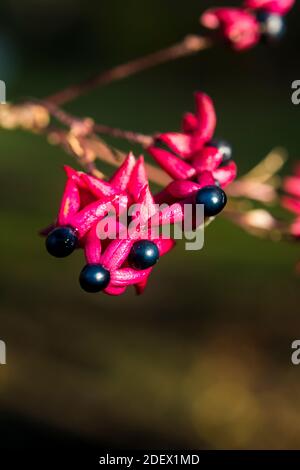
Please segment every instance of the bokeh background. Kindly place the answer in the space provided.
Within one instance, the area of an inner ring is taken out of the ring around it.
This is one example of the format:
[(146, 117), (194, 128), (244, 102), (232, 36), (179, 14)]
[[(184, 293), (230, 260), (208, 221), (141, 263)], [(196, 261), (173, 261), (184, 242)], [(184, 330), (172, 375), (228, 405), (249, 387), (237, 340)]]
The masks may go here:
[[(48, 257), (38, 231), (55, 217), (64, 182), (62, 164), (75, 162), (59, 148), (50, 146), (43, 137), (22, 132), (0, 130), (1, 253), (0, 288), (0, 336), (7, 344), (7, 366), (0, 366), (0, 447), (28, 447), (67, 444), (97, 449), (103, 447), (226, 448), (300, 448), (300, 368), (291, 364), (291, 342), (300, 337), (300, 279), (294, 274), (294, 265), (300, 254), (300, 247), (253, 238), (221, 217), (207, 229), (205, 247), (201, 252), (185, 252), (182, 244), (160, 262), (143, 297), (136, 297), (132, 290), (120, 298), (84, 294), (78, 286), (78, 275), (84, 262), (81, 252), (63, 261)], [(261, 46), (240, 55), (219, 47), (94, 91), (65, 107), (77, 115), (90, 116), (105, 124), (147, 133), (178, 129), (182, 112), (193, 109), (193, 91), (204, 90), (214, 98), (218, 115), (218, 134), (232, 142), (240, 174), (249, 169), (276, 145), (286, 146), (292, 159), (299, 158), (299, 124), (300, 108), (291, 104), (291, 82), (299, 77), (299, 5), (288, 17), (288, 34), (277, 48)], [(2, 0), (0, 6), (0, 78), (6, 81), (8, 100), (13, 101), (28, 97), (44, 97), (67, 85), (113, 65), (158, 49), (181, 39), (187, 33), (199, 32), (198, 18), (206, 6), (227, 4), (219, 1), (173, 0), (120, 0)], [(127, 143), (113, 141), (121, 150), (129, 150)]]

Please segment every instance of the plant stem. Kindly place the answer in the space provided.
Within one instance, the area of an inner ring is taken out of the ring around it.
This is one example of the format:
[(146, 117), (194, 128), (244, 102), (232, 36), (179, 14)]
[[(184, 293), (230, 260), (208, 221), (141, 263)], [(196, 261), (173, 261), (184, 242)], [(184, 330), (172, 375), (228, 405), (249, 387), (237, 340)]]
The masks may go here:
[(82, 119), (67, 112), (60, 108), (55, 104), (51, 102), (47, 101), (43, 101), (39, 103), (44, 106), (48, 112), (60, 122), (68, 127), (72, 128), (75, 124), (80, 125), (80, 122), (84, 127), (84, 123), (87, 123), (89, 133), (95, 132), (126, 140), (130, 142), (139, 144), (146, 148), (152, 144), (154, 140), (152, 136), (130, 131), (120, 129), (101, 124), (94, 123), (92, 119), (88, 118), (84, 118)]
[(83, 95), (99, 86), (102, 86), (112, 82), (126, 78), (142, 71), (176, 59), (194, 54), (211, 46), (212, 44), (211, 40), (205, 37), (194, 35), (188, 35), (181, 42), (167, 48), (118, 66), (97, 75), (80, 83), (72, 85), (54, 94), (47, 97), (46, 100), (58, 105), (64, 104), (73, 100)]
[(105, 125), (99, 124), (95, 124), (93, 128), (98, 133), (112, 136), (112, 137), (124, 139), (130, 142), (139, 144), (146, 148), (152, 144), (154, 140), (152, 136), (142, 134), (131, 131), (121, 130), (123, 129), (113, 128)]

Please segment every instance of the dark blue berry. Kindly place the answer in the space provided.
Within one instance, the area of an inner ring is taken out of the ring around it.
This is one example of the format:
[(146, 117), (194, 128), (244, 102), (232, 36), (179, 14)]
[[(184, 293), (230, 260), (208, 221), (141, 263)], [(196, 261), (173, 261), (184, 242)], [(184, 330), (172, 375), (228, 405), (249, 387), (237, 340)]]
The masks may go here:
[(232, 158), (232, 148), (230, 144), (227, 141), (223, 140), (219, 139), (221, 140), (214, 139), (207, 145), (215, 147), (222, 153), (223, 157), (222, 164), (225, 164), (229, 162)]
[(80, 274), (79, 281), (81, 286), (84, 291), (91, 293), (96, 293), (101, 291), (107, 287), (110, 281), (110, 275), (109, 271), (105, 269), (102, 265), (98, 264), (87, 264), (82, 270)]
[(129, 263), (131, 267), (138, 270), (142, 270), (147, 269), (151, 267), (156, 264), (159, 258), (159, 251), (155, 243), (147, 240), (142, 240), (134, 243), (131, 249), (129, 256)]
[(204, 204), (204, 215), (207, 217), (211, 217), (216, 215), (221, 212), (227, 203), (227, 199), (226, 195), (222, 189), (216, 186), (206, 186), (198, 191), (196, 195), (196, 204)]
[(271, 13), (264, 10), (262, 10), (257, 13), (257, 19), (261, 25), (262, 33), (262, 38), (268, 41), (276, 41), (281, 38), (285, 34), (286, 26), (284, 18), (280, 15), (275, 13)]
[(49, 253), (53, 256), (60, 258), (66, 257), (70, 255), (75, 249), (77, 245), (78, 241), (75, 230), (70, 227), (58, 227), (51, 231), (46, 240), (46, 248)]

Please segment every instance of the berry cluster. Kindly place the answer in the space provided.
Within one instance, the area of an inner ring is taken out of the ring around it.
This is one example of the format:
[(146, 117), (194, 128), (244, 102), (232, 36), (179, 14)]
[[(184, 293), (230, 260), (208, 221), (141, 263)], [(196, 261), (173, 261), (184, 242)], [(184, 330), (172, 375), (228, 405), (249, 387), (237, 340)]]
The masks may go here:
[[(131, 152), (122, 165), (108, 181), (65, 167), (67, 179), (56, 223), (47, 233), (46, 246), (49, 253), (56, 257), (67, 257), (77, 248), (83, 248), (87, 264), (81, 272), (79, 279), (81, 287), (86, 291), (93, 293), (102, 291), (111, 295), (119, 295), (125, 292), (128, 286), (134, 285), (139, 294), (143, 291), (152, 270), (159, 258), (170, 251), (175, 245), (173, 238), (160, 234), (160, 229), (165, 223), (172, 224), (183, 221), (185, 204), (203, 204), (205, 217), (214, 217), (225, 207), (227, 199), (223, 189), (236, 177), (236, 164), (231, 160), (232, 154), (230, 145), (224, 141), (213, 140), (216, 123), (216, 116), (212, 100), (204, 93), (196, 93), (196, 114), (188, 113), (183, 118), (183, 133), (167, 133), (156, 136), (153, 144), (148, 150), (162, 168), (166, 170), (174, 180), (156, 196), (152, 196), (142, 156), (137, 161)], [(128, 210), (138, 204), (138, 209), (135, 213)], [(161, 143), (167, 146), (168, 150), (160, 148)], [(126, 217), (130, 211), (130, 218)]]
[[(226, 196), (223, 189), (235, 179), (237, 171), (236, 165), (232, 160), (232, 148), (226, 141), (213, 139), (216, 125), (216, 115), (214, 106), (210, 97), (203, 93), (196, 93), (195, 97), (196, 107), (196, 113), (186, 113), (183, 118), (182, 133), (174, 132), (166, 133), (156, 136), (155, 144), (149, 147), (148, 151), (156, 161), (174, 180), (157, 196), (157, 200), (170, 203), (181, 201), (186, 202), (193, 200), (199, 204), (204, 204), (205, 216), (210, 217), (217, 215), (224, 207), (226, 203)], [(168, 148), (161, 148), (161, 144)]]
[(279, 39), (285, 31), (285, 24), (284, 17), (294, 5), (295, 0), (245, 0), (242, 8), (226, 8), (228, 7), (215, 8), (205, 11), (201, 17), (201, 23), (206, 27), (212, 30), (217, 30), (226, 41), (228, 41), (235, 50), (244, 50), (253, 47), (261, 40), (266, 40), (269, 42)]
[[(49, 253), (56, 257), (65, 257), (69, 255), (77, 248), (83, 248), (87, 263), (81, 272), (79, 279), (81, 287), (88, 292), (104, 292), (111, 295), (121, 295), (130, 284), (135, 286), (138, 293), (142, 293), (152, 269), (160, 257), (169, 252), (174, 247), (174, 240), (156, 237), (148, 232), (147, 221), (154, 213), (156, 207), (148, 183), (145, 170), (143, 156), (136, 160), (133, 154), (129, 154), (125, 161), (108, 182), (81, 172), (76, 171), (69, 167), (65, 167), (67, 180), (58, 215), (56, 226), (47, 234), (46, 247)], [(141, 212), (133, 214), (131, 222), (135, 230), (129, 233), (125, 226), (119, 221), (116, 232), (116, 219), (111, 216), (112, 224), (110, 224), (110, 214), (116, 214), (122, 221), (122, 214), (127, 214), (128, 207), (138, 203)], [(102, 240), (103, 233), (99, 233), (99, 222), (105, 220), (105, 236)], [(140, 221), (134, 226), (134, 220)]]

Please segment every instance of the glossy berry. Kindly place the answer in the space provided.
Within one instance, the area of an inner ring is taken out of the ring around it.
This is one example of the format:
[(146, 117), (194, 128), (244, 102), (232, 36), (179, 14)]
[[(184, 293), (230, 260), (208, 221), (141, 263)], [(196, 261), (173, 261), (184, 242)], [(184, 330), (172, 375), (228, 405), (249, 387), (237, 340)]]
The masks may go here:
[(78, 241), (75, 230), (70, 227), (58, 227), (51, 231), (46, 240), (46, 248), (49, 253), (53, 256), (60, 258), (66, 257), (70, 255), (75, 249), (77, 245)]
[(216, 140), (212, 140), (208, 145), (215, 147), (222, 153), (223, 157), (222, 164), (228, 163), (232, 158), (232, 148), (230, 144), (227, 141), (223, 140), (218, 140), (214, 139)]
[(96, 293), (101, 291), (107, 287), (110, 281), (110, 275), (109, 271), (105, 269), (102, 265), (98, 264), (87, 264), (82, 270), (80, 274), (79, 281), (81, 286), (84, 291), (91, 293)]
[(257, 13), (257, 19), (261, 25), (262, 33), (262, 38), (268, 41), (275, 41), (281, 38), (285, 32), (286, 28), (284, 19), (280, 14), (270, 13), (263, 10)]
[(226, 195), (222, 189), (216, 186), (206, 186), (198, 191), (196, 195), (196, 204), (204, 204), (204, 215), (207, 217), (211, 217), (216, 215), (221, 212), (227, 203), (227, 199)]
[(129, 263), (131, 267), (138, 270), (142, 270), (147, 269), (155, 265), (159, 258), (159, 251), (155, 243), (147, 240), (142, 240), (134, 243), (131, 249), (129, 256)]

